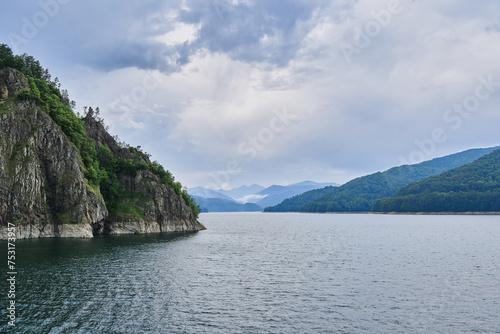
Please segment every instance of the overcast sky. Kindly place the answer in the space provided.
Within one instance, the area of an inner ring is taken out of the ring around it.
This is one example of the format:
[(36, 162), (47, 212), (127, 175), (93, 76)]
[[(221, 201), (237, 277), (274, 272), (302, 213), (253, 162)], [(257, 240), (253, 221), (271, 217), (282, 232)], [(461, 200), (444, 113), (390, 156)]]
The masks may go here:
[(16, 54), (26, 52), (39, 60), (68, 90), (79, 111), (85, 106), (99, 107), (111, 133), (134, 146), (139, 145), (174, 174), (177, 180), (188, 186), (234, 187), (244, 184), (286, 184), (307, 180), (343, 183), (355, 177), (407, 163), (413, 163), (471, 148), (500, 145), (500, 2), (496, 0), (357, 0), (286, 0), (127, 0), (42, 0), (38, 1), (4, 1), (0, 6), (0, 43), (8, 43)]

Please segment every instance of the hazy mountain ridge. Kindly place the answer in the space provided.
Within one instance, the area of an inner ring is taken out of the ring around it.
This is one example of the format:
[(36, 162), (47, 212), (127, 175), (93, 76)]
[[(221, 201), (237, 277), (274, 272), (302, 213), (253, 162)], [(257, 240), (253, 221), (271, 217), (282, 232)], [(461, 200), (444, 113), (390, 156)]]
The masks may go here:
[(262, 186), (257, 184), (253, 184), (249, 186), (243, 185), (239, 187), (229, 190), (220, 189), (218, 192), (236, 200), (243, 198), (247, 196), (254, 195), (265, 189), (266, 188)]
[(196, 201), (200, 207), (201, 212), (251, 212), (262, 211), (261, 207), (253, 203), (247, 203), (243, 204), (231, 200), (227, 200), (219, 198), (208, 198), (193, 196)]
[[(282, 201), (286, 198), (314, 189), (321, 188), (327, 186), (338, 185), (335, 183), (318, 183), (311, 181), (303, 181), (303, 182), (292, 184), (286, 186), (280, 185), (273, 185), (266, 188), (256, 184), (249, 186), (245, 185), (231, 190), (215, 190), (199, 187), (188, 189), (188, 193), (195, 198), (200, 206), (205, 212), (244, 211), (262, 211), (262, 208), (268, 205), (273, 205)], [(228, 197), (230, 194), (236, 196), (232, 198)], [(254, 204), (250, 206), (245, 204)]]

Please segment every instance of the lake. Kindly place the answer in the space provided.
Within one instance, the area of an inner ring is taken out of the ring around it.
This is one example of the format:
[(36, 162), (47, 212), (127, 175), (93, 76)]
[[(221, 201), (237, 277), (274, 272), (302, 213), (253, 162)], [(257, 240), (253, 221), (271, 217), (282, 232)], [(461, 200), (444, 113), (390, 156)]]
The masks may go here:
[[(16, 333), (500, 333), (500, 216), (435, 216), (311, 214), (210, 213), (200, 215), (200, 220), (209, 230), (187, 234), (164, 234), (100, 237), (93, 239), (65, 239), (19, 240), (16, 245), (17, 256)], [(2, 293), (2, 332), (8, 332), (6, 317), (6, 294)], [(6, 267), (2, 265), (4, 289), (7, 293)], [(3, 252), (7, 258), (7, 243), (1, 242)]]

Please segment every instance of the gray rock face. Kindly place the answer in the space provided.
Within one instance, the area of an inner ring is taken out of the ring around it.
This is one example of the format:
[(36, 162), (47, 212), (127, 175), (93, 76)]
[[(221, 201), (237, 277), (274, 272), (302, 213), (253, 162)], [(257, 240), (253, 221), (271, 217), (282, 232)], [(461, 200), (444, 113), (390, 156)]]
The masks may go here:
[(24, 89), (29, 89), (29, 84), (27, 78), (20, 72), (14, 69), (8, 68), (4, 68), (0, 70), (0, 86), (2, 86), (2, 81), (4, 82), (4, 86), (3, 91), (8, 90), (8, 96), (14, 96), (20, 91)]
[[(69, 236), (78, 237), (92, 237), (93, 226), (104, 220), (108, 214), (106, 207), (98, 189), (91, 189), (84, 177), (84, 168), (77, 150), (69, 141), (52, 119), (30, 101), (18, 102), (13, 99), (3, 104), (3, 114), (0, 120), (0, 239), (6, 239), (8, 223), (15, 224), (17, 238), (27, 238)], [(2, 73), (4, 81), (10, 83), (12, 78), (19, 78), (19, 73), (14, 70), (4, 69)], [(14, 91), (19, 91), (27, 87), (22, 81), (14, 81)], [(9, 85), (9, 97), (12, 92)], [(76, 224), (81, 227), (75, 228)]]
[(205, 229), (195, 218), (190, 207), (184, 201), (180, 195), (176, 194), (174, 190), (169, 186), (161, 183), (157, 176), (148, 171), (138, 171), (135, 177), (123, 175), (119, 178), (122, 190), (135, 194), (134, 198), (126, 200), (144, 214), (144, 219), (131, 219), (120, 217), (112, 217), (106, 221), (103, 227), (103, 233), (109, 234), (167, 232), (195, 231)]
[[(0, 74), (0, 113), (0, 239), (7, 239), (9, 223), (15, 225), (16, 238), (63, 237), (92, 237), (97, 234), (145, 233), (176, 231), (194, 231), (205, 229), (195, 218), (190, 207), (186, 205), (181, 196), (175, 193), (172, 188), (161, 183), (157, 177), (148, 171), (140, 171), (135, 177), (125, 176), (119, 178), (122, 189), (139, 194), (130, 202), (143, 212), (144, 219), (109, 219), (108, 210), (98, 188), (90, 186), (84, 176), (84, 166), (78, 151), (51, 118), (32, 101), (18, 101), (14, 95), (24, 89), (29, 89), (28, 80), (19, 72), (12, 69), (1, 69)], [(120, 151), (117, 143), (97, 121), (89, 135), (100, 145), (106, 145)], [(129, 158), (133, 156), (130, 152), (124, 154)]]

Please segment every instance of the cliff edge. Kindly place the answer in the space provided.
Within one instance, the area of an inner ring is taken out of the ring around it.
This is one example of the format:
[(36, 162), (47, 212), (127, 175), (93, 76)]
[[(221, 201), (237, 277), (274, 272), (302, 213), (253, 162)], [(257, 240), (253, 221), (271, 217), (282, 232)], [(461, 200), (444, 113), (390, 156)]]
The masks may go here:
[[(50, 101), (40, 106), (42, 100), (33, 80), (14, 68), (0, 68), (0, 239), (7, 239), (9, 224), (15, 225), (16, 238), (63, 237), (91, 237), (101, 234), (146, 233), (180, 231), (196, 231), (204, 229), (181, 191), (164, 181), (161, 173), (154, 173), (156, 165), (151, 163), (147, 155), (134, 149), (122, 148), (106, 131), (102, 124), (88, 115), (84, 118), (86, 134), (95, 145), (95, 152), (111, 152), (110, 158), (117, 171), (113, 180), (114, 190), (112, 198), (97, 181), (89, 182), (91, 172), (101, 175), (104, 171), (96, 164), (98, 172), (89, 169), (88, 159), (63, 130), (64, 126), (56, 122), (52, 113)], [(132, 171), (125, 166), (140, 166)]]

